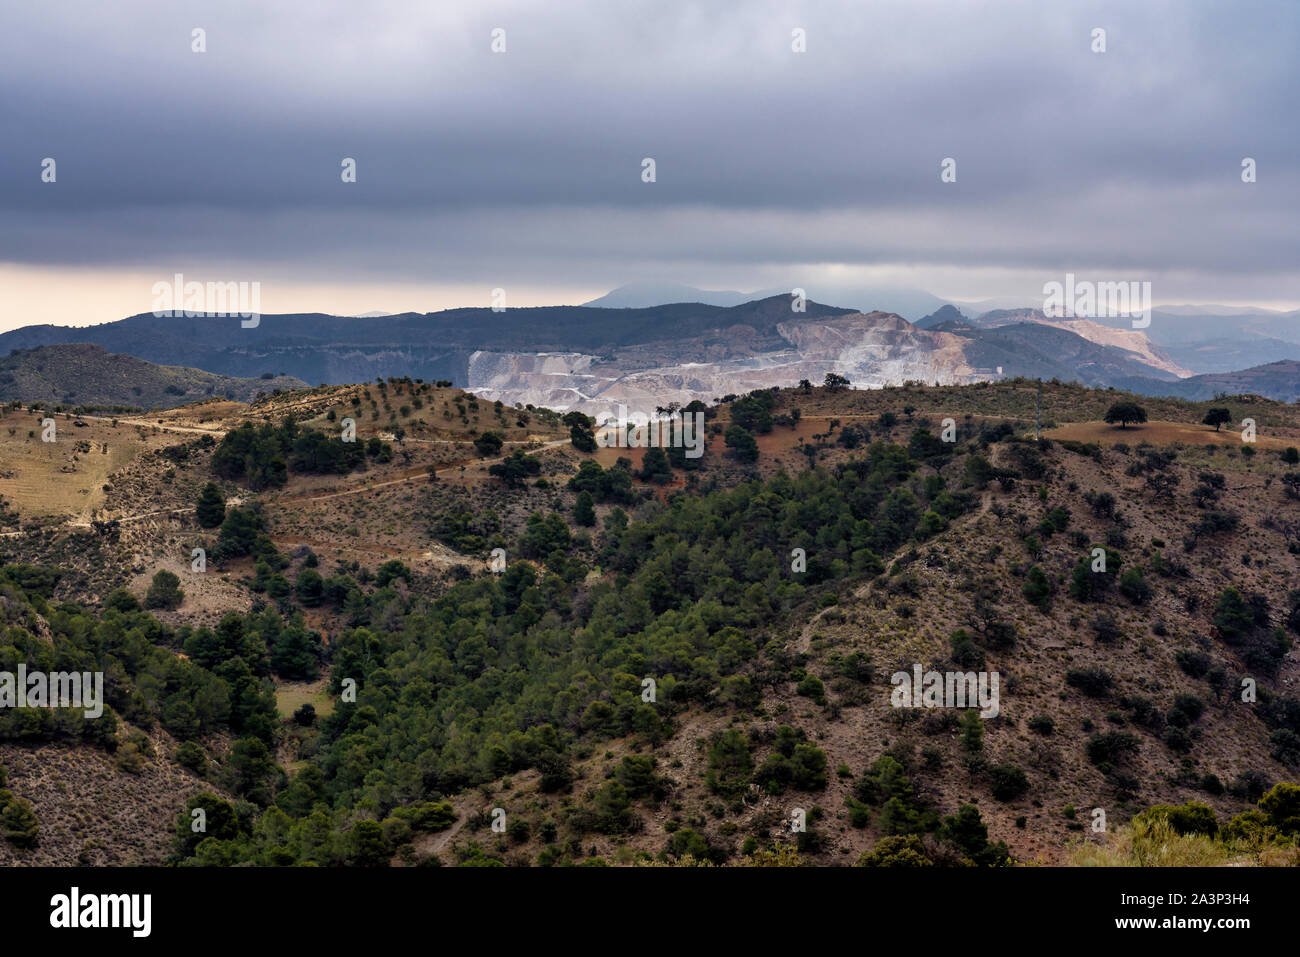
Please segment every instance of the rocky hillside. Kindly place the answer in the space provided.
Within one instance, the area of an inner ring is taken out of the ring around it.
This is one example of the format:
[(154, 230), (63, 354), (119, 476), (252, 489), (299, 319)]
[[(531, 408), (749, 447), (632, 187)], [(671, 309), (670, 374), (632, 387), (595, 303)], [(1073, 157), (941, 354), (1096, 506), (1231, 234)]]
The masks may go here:
[[(1294, 407), (1249, 396), (1223, 400), (1234, 420), (1257, 419), (1256, 442), (1199, 424), (1207, 406), (1168, 398), (1146, 403), (1147, 423), (1120, 428), (1100, 421), (1110, 405), (1134, 396), (1048, 383), (1042, 393), (1044, 440), (1030, 437), (1038, 389), (1026, 381), (861, 390), (805, 388), (758, 392), (709, 408), (702, 459), (659, 458), (642, 449), (583, 449), (553, 414), (489, 405), (437, 384), (396, 382), (288, 395), (228, 416), (219, 442), (178, 432), (174, 454), (152, 454), (113, 485), (159, 491), (110, 500), (94, 527), (28, 527), (5, 538), (0, 587), (14, 656), (113, 655), (117, 754), (109, 762), (103, 727), (33, 726), (0, 714), (0, 753), (13, 795), (31, 807), (39, 843), (4, 850), (13, 862), (186, 859), (207, 864), (522, 864), (798, 860), (837, 865), (902, 858), (934, 864), (1062, 863), (1127, 852), (1134, 822), (1151, 805), (1200, 804), (1226, 835), (1212, 845), (1222, 863), (1289, 861), (1263, 795), (1300, 774), (1300, 524), (1289, 517), (1300, 499), (1300, 423)], [(996, 708), (899, 707), (898, 676), (926, 672), (998, 675)], [(197, 803), (229, 825), (209, 842), (157, 833)], [(211, 481), (225, 497), (225, 520), (205, 529), (184, 505)], [(365, 460), (351, 463), (333, 428), (345, 413), (362, 418)], [(75, 784), (114, 812), (105, 822), (85, 820), (87, 802), (58, 790)], [(205, 547), (211, 565), (200, 575), (188, 567), (192, 547)], [(280, 425), (287, 408), (302, 410), (301, 426)]]
[(1197, 401), (1212, 399), (1215, 395), (1248, 393), (1267, 396), (1285, 402), (1294, 403), (1300, 401), (1300, 360), (1281, 360), (1233, 372), (1211, 373), (1196, 376), (1163, 386), (1159, 391)]
[(914, 381), (943, 385), (962, 384), (1018, 376), (1053, 378), (1102, 386), (1117, 384), (1160, 392), (1159, 383), (1186, 374), (1138, 332), (1108, 329), (1094, 324), (1076, 326), (1044, 320), (976, 328), (950, 318), (924, 330), (891, 313), (873, 312), (816, 318), (787, 314), (773, 327), (740, 324), (726, 328), (716, 340), (690, 339), (654, 342), (621, 349), (614, 356), (477, 352), (468, 364), (468, 387), (494, 400), (552, 405), (602, 415), (620, 403), (648, 410), (672, 402), (706, 401), (759, 388), (787, 387), (803, 380), (820, 383), (828, 372), (847, 377), (855, 388), (877, 388)]

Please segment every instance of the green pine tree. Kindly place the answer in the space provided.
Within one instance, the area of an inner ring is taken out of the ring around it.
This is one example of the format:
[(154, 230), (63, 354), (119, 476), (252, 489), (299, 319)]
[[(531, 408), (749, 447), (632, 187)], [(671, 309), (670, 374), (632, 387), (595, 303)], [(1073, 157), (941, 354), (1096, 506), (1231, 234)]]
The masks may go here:
[(216, 528), (224, 521), (226, 505), (224, 497), (215, 483), (209, 482), (204, 487), (198, 500), (196, 510), (196, 516), (201, 528)]

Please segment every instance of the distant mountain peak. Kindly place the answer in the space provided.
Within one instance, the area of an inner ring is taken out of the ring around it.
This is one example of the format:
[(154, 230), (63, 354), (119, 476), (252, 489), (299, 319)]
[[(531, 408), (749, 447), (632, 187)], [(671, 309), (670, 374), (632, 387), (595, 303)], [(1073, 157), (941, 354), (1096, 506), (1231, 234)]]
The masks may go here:
[(788, 285), (768, 287), (750, 292), (707, 290), (684, 284), (667, 282), (633, 282), (620, 287), (603, 296), (583, 304), (588, 307), (619, 308), (645, 308), (686, 302), (725, 307), (740, 305), (757, 300), (779, 297), (789, 301), (799, 289), (807, 300), (847, 307), (850, 311), (867, 313), (877, 310), (895, 313), (905, 318), (923, 316), (945, 305), (943, 300), (923, 290), (899, 286), (858, 284), (846, 282), (821, 282), (796, 279)]
[(963, 326), (971, 327), (965, 316), (958, 308), (951, 304), (946, 304), (934, 312), (915, 322), (917, 328), (932, 329), (944, 324), (959, 324)]
[(617, 287), (605, 295), (582, 304), (587, 307), (602, 308), (647, 308), (665, 304), (692, 303), (728, 307), (764, 297), (727, 290), (706, 290), (679, 283), (658, 282), (634, 282)]

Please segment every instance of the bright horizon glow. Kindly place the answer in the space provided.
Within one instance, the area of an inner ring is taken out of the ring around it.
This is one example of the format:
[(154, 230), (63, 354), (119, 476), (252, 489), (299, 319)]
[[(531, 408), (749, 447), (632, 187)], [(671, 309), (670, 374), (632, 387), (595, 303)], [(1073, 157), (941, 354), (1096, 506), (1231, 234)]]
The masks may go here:
[[(107, 323), (153, 310), (153, 283), (171, 278), (171, 273), (0, 264), (0, 333), (36, 324), (81, 328)], [(260, 280), (262, 315), (320, 313), (353, 317), (375, 311), (428, 313), (455, 308), (491, 306), (491, 289), (479, 283), (422, 283), (360, 280), (328, 282), (302, 280), (285, 282)], [(507, 287), (507, 308), (565, 305), (578, 305), (604, 295), (613, 287), (597, 286), (578, 287), (530, 283)], [(1042, 296), (998, 292), (986, 277), (971, 277), (971, 292), (952, 294), (960, 279), (947, 274), (928, 291), (958, 305), (990, 299), (1022, 299), (1026, 307), (1040, 306)], [(1286, 312), (1300, 308), (1300, 302), (1223, 296), (1200, 297), (1175, 295), (1157, 299), (1154, 307), (1217, 305), (1246, 309), (1265, 309)], [(252, 276), (251, 270), (224, 268), (201, 272), (188, 270), (185, 277), (201, 281), (234, 280)], [(686, 285), (717, 289), (734, 288), (744, 292), (772, 286), (753, 280), (745, 283), (705, 282)], [(907, 285), (926, 289), (915, 270), (901, 269)], [(828, 305), (839, 305), (832, 296), (819, 299), (812, 289), (809, 296)], [(1025, 283), (1019, 277), (1005, 286), (1023, 290)], [(882, 281), (878, 270), (863, 283)]]
[[(0, 264), (0, 288), (5, 292), (0, 304), (0, 332), (41, 324), (80, 328), (103, 324), (153, 310), (153, 284), (172, 279), (170, 274), (50, 267), (31, 267)], [(374, 311), (423, 313), (458, 307), (490, 306), (491, 289), (480, 285), (458, 284), (371, 282), (271, 282), (260, 280), (261, 311), (264, 315), (313, 313), (352, 316)], [(507, 306), (553, 305), (585, 302), (604, 294), (606, 289), (563, 289), (526, 284), (508, 293)], [(249, 270), (227, 269), (206, 271), (182, 270), (187, 279), (219, 281), (250, 277)]]

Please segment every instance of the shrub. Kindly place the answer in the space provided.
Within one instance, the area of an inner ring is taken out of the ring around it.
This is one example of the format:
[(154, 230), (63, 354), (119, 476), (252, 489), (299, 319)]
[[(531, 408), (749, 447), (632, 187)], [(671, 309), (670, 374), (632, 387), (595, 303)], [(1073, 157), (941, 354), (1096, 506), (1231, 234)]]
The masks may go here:
[(1137, 738), (1129, 732), (1111, 731), (1092, 735), (1087, 742), (1086, 751), (1091, 762), (1095, 765), (1118, 763), (1128, 755), (1137, 752), (1140, 746)]
[(39, 840), (39, 822), (29, 802), (14, 796), (7, 791), (0, 790), (0, 835), (17, 847), (24, 849), (34, 848)]
[(800, 681), (796, 687), (796, 693), (802, 696), (813, 698), (815, 700), (824, 699), (825, 689), (822, 681), (817, 677), (813, 675), (808, 675)]
[(912, 868), (933, 866), (919, 837), (915, 835), (893, 835), (881, 838), (869, 852), (864, 852), (859, 858), (855, 866), (864, 867), (889, 867)]
[(1202, 516), (1196, 530), (1197, 535), (1212, 535), (1235, 530), (1241, 521), (1236, 513), (1224, 510), (1208, 510)]
[(1122, 633), (1117, 622), (1113, 616), (1100, 612), (1093, 620), (1092, 625), (1096, 639), (1103, 643), (1112, 643), (1122, 638)]
[(983, 666), (985, 659), (984, 651), (974, 643), (965, 629), (958, 629), (951, 634), (950, 640), (952, 660), (961, 667), (969, 669), (978, 669)]
[(1260, 809), (1268, 815), (1269, 823), (1284, 835), (1300, 835), (1300, 785), (1282, 782), (1276, 785), (1258, 801)]
[(300, 573), (296, 581), (295, 590), (299, 600), (305, 607), (315, 607), (321, 604), (324, 592), (324, 581), (321, 575), (313, 568), (304, 568)]
[(988, 829), (981, 819), (978, 809), (971, 804), (964, 804), (959, 807), (957, 814), (944, 819), (940, 834), (941, 839), (953, 845), (964, 854), (966, 858), (978, 866), (1005, 866), (1011, 862), (1004, 843), (991, 844), (988, 840)]
[(1255, 617), (1242, 595), (1236, 588), (1229, 587), (1224, 589), (1214, 610), (1213, 619), (1214, 624), (1226, 641), (1232, 644), (1240, 642), (1254, 629)]
[(740, 425), (732, 424), (726, 430), (724, 434), (724, 443), (732, 452), (737, 461), (747, 464), (755, 463), (759, 456), (759, 449), (754, 436)]
[(1220, 837), (1225, 841), (1245, 844), (1258, 847), (1271, 840), (1276, 836), (1276, 831), (1269, 823), (1267, 815), (1255, 808), (1232, 817), (1220, 830)]
[(714, 850), (705, 838), (692, 829), (683, 827), (671, 835), (665, 851), (666, 856), (673, 858), (690, 858), (696, 861), (710, 861), (719, 858), (715, 863), (720, 863), (725, 856)]
[(1270, 756), (1274, 759), (1285, 765), (1293, 767), (1300, 763), (1300, 736), (1289, 729), (1284, 728), (1273, 731), (1269, 738), (1270, 750)]
[(420, 832), (434, 832), (447, 829), (455, 822), (456, 818), (453, 807), (449, 801), (425, 802), (414, 806), (395, 809), (393, 815), (407, 818), (413, 830)]
[(398, 578), (402, 578), (409, 586), (412, 576), (411, 569), (398, 559), (390, 559), (379, 566), (376, 571), (375, 584), (381, 588), (386, 587)]
[(958, 720), (961, 731), (960, 737), (963, 748), (968, 754), (979, 754), (983, 748), (983, 724), (978, 713), (973, 708), (963, 712), (962, 717)]
[(180, 578), (168, 570), (163, 569), (158, 571), (154, 576), (146, 595), (145, 606), (151, 609), (158, 608), (173, 609), (179, 606), (183, 600), (184, 594), (179, 586)]
[(665, 786), (655, 772), (655, 759), (649, 756), (626, 755), (615, 771), (615, 780), (622, 784), (631, 798), (636, 799), (652, 797), (664, 794)]
[(501, 479), (506, 486), (513, 488), (522, 487), (524, 479), (539, 475), (541, 470), (541, 461), (536, 457), (527, 454), (517, 448), (512, 454), (500, 462), (489, 466), (488, 471), (491, 476)]
[(1123, 595), (1136, 604), (1144, 604), (1152, 598), (1153, 590), (1145, 579), (1141, 566), (1132, 566), (1120, 577), (1119, 590)]
[(206, 773), (207, 765), (206, 755), (200, 746), (196, 743), (187, 741), (181, 744), (177, 749), (174, 755), (176, 762), (197, 775), (202, 776)]
[(1082, 669), (1069, 669), (1066, 674), (1066, 681), (1068, 685), (1078, 688), (1085, 695), (1092, 698), (1102, 697), (1108, 693), (1113, 685), (1113, 678), (1103, 669), (1096, 666), (1092, 666)]
[(583, 490), (577, 497), (573, 510), (574, 520), (580, 525), (587, 527), (593, 527), (596, 523), (596, 515), (594, 509), (594, 499), (590, 491)]
[(797, 744), (789, 757), (778, 752), (771, 755), (754, 774), (754, 782), (764, 788), (767, 793), (774, 795), (781, 794), (788, 787), (801, 791), (819, 791), (826, 787), (827, 782), (825, 753), (808, 744)]
[[(1175, 697), (1174, 704), (1171, 709), (1169, 717), (1170, 723), (1184, 726), (1195, 722), (1201, 717), (1205, 710), (1206, 706), (1197, 696), (1186, 694), (1180, 694)], [(1179, 714), (1183, 717), (1176, 720), (1173, 715)]]
[(706, 782), (711, 791), (724, 796), (737, 796), (748, 788), (754, 767), (754, 763), (746, 737), (736, 729), (729, 729), (716, 736), (709, 752), (709, 770), (706, 776)]
[[(1094, 560), (1092, 553), (1082, 556), (1071, 572), (1070, 595), (1080, 601), (1088, 601), (1097, 599), (1108, 590), (1118, 575), (1122, 562), (1120, 555), (1111, 549), (1103, 546), (1097, 546), (1104, 554), (1104, 561), (1101, 556)], [(1094, 570), (1094, 563), (1100, 563), (1103, 570), (1098, 571)]]
[(871, 811), (869, 807), (851, 797), (846, 797), (845, 804), (848, 809), (851, 826), (857, 829), (863, 829), (870, 823)]
[(1259, 801), (1272, 786), (1273, 782), (1267, 775), (1260, 771), (1252, 769), (1238, 774), (1233, 783), (1227, 788), (1230, 794), (1243, 800), (1255, 802)]
[(1029, 729), (1034, 732), (1045, 736), (1051, 735), (1054, 731), (1055, 723), (1053, 718), (1047, 715), (1040, 715), (1032, 718), (1027, 722)]
[(1064, 532), (1068, 527), (1070, 519), (1070, 511), (1062, 507), (1051, 508), (1039, 524), (1037, 529), (1048, 538), (1055, 532)]
[(1210, 656), (1201, 652), (1181, 650), (1175, 653), (1175, 660), (1182, 671), (1190, 677), (1197, 679), (1204, 677), (1208, 672), (1212, 663)]
[(1164, 817), (1176, 833), (1183, 836), (1199, 834), (1212, 837), (1218, 833), (1219, 827), (1214, 811), (1207, 805), (1196, 802), (1189, 802), (1180, 806), (1164, 805), (1155, 805), (1138, 816), (1149, 820), (1158, 817)]
[(879, 805), (892, 798), (896, 797), (906, 802), (910, 802), (912, 798), (912, 787), (902, 765), (892, 755), (881, 755), (861, 777), (855, 787), (855, 793), (859, 800), (872, 805)]
[(1022, 589), (1023, 596), (1032, 604), (1040, 608), (1046, 608), (1051, 594), (1051, 587), (1046, 575), (1038, 565), (1032, 565), (1028, 571), (1026, 581)]
[(1025, 793), (1029, 788), (1029, 783), (1025, 772), (1019, 767), (1009, 764), (993, 765), (989, 770), (992, 794), (999, 801), (1008, 802), (1013, 800)]

